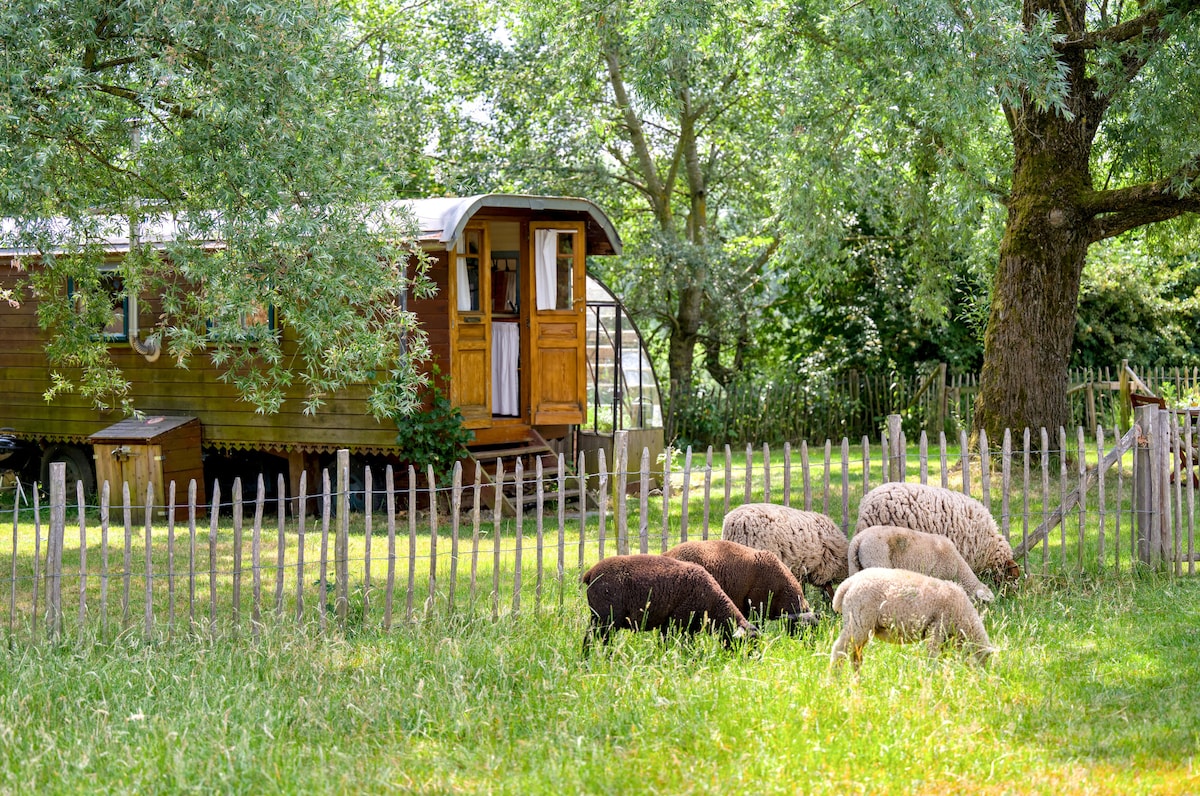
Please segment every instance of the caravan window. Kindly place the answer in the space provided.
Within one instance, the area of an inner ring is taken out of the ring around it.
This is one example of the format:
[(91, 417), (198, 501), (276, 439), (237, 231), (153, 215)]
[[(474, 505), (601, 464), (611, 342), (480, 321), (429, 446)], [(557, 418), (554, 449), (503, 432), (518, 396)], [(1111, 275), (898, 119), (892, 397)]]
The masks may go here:
[[(104, 315), (104, 320), (97, 334), (110, 341), (123, 341), (128, 339), (128, 301), (124, 294), (123, 278), (114, 270), (103, 270), (99, 276), (99, 295), (107, 297), (107, 311)], [(96, 317), (87, 305), (87, 300), (85, 292), (78, 289), (74, 279), (68, 279), (68, 294), (77, 313), (89, 317)]]

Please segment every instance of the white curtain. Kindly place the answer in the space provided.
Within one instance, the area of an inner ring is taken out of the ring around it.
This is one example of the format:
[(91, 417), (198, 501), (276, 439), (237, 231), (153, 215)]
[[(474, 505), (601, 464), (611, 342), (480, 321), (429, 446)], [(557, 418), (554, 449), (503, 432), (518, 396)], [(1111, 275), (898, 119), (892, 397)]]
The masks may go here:
[(514, 416), (520, 414), (519, 399), (519, 324), (510, 322), (493, 322), (492, 327), (492, 411), (494, 415), (507, 415)]
[(539, 229), (535, 231), (535, 266), (536, 288), (536, 306), (538, 310), (551, 310), (557, 308), (557, 230)]
[(472, 305), (469, 280), (466, 257), (462, 256), (457, 256), (457, 272), (456, 276), (457, 286), (457, 308), (459, 312), (472, 311)]

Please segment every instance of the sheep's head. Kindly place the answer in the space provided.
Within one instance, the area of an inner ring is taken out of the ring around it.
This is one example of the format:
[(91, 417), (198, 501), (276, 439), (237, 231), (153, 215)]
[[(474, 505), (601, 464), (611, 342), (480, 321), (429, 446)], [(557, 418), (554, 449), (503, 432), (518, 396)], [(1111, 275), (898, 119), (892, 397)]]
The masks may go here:
[(745, 640), (756, 639), (760, 637), (760, 633), (756, 626), (748, 622), (737, 627), (732, 634), (732, 638), (738, 640)]
[(972, 660), (978, 665), (982, 667), (987, 667), (993, 654), (999, 650), (996, 646), (978, 645), (972, 653)]
[(810, 628), (815, 627), (819, 622), (819, 615), (811, 611), (806, 612), (784, 614), (782, 618), (784, 621), (787, 632), (792, 635), (797, 635), (802, 634)]
[(1005, 580), (1009, 582), (1016, 582), (1021, 576), (1021, 567), (1011, 558), (1004, 562), (1003, 567), (1003, 572)]
[(975, 601), (981, 603), (991, 603), (994, 599), (994, 593), (985, 585), (981, 584), (979, 588), (975, 590), (974, 594), (972, 596)]

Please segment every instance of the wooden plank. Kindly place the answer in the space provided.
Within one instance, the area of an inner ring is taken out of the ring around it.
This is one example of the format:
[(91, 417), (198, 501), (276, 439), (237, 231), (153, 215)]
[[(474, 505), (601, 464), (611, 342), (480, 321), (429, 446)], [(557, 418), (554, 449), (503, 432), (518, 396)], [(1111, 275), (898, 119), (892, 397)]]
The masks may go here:
[(328, 469), (322, 469), (321, 514), (321, 528), (318, 591), (318, 606), (319, 628), (324, 635), (328, 630), (328, 607), (327, 602), (328, 584), (329, 536), (333, 497), (330, 477)]
[(88, 577), (87, 554), (87, 530), (85, 494), (83, 489), (82, 482), (76, 482), (76, 497), (77, 515), (79, 526), (80, 552), (80, 575), (78, 621), (80, 631), (84, 629), (87, 617), (86, 604), (86, 596)]
[[(1095, 470), (1087, 470), (1079, 485), (1064, 497), (1059, 506), (1030, 534), (1021, 543), (1014, 551), (1014, 558), (1018, 560), (1025, 557), (1029, 551), (1043, 541), (1054, 528), (1061, 523), (1066, 514), (1079, 502), (1081, 495), (1085, 496), (1093, 478), (1100, 477), (1120, 459), (1124, 452), (1135, 445), (1140, 432), (1139, 427), (1135, 425), (1115, 443), (1114, 448), (1100, 460)], [(1044, 505), (1048, 506), (1049, 483), (1048, 476), (1049, 452), (1045, 429), (1043, 429), (1042, 470), (1042, 477)], [(1025, 487), (1026, 503), (1028, 503), (1028, 486)]]
[(53, 462), (50, 467), (50, 520), (47, 545), (46, 580), (47, 600), (47, 638), (51, 640), (59, 639), (62, 631), (63, 609), (62, 600), (63, 550), (65, 538), (66, 510), (66, 466), (64, 462)]
[(515, 508), (516, 512), (514, 555), (514, 590), (512, 606), (512, 612), (514, 616), (519, 615), (520, 607), (523, 556), (524, 506), (523, 494), (524, 482), (523, 472), (524, 468), (521, 460), (517, 459), (514, 465), (514, 476), (516, 488)]
[(428, 593), (425, 605), (425, 612), (428, 617), (436, 607), (437, 580), (438, 528), (438, 504), (435, 473), (432, 464), (428, 464), (426, 470), (426, 477), (428, 488), (430, 511), (429, 527), (430, 531), (430, 559), (428, 589)]
[(189, 554), (188, 563), (189, 613), (189, 631), (195, 633), (196, 627), (195, 606), (196, 602), (197, 532), (196, 521), (198, 500), (196, 480), (192, 479), (189, 484), (188, 495), (188, 516)]
[(174, 637), (175, 621), (175, 522), (176, 500), (176, 484), (172, 480), (167, 487), (168, 497), (166, 517), (168, 525), (167, 550), (167, 571), (166, 575), (168, 588), (168, 638)]
[(453, 615), (455, 609), (459, 551), (459, 530), (462, 501), (462, 467), (461, 462), (456, 461), (452, 469), (451, 488), (451, 509), (450, 513), (451, 529), (451, 546), (449, 580), (447, 611), (448, 615)]
[(850, 520), (849, 499), (850, 488), (849, 467), (850, 449), (848, 437), (843, 437), (841, 443), (841, 470), (842, 504), (841, 508), (842, 516), (842, 531), (848, 538), (852, 532), (852, 524)]
[(277, 527), (276, 573), (274, 591), (274, 598), (275, 614), (277, 619), (282, 618), (284, 609), (284, 584), (286, 549), (286, 542), (285, 527), (287, 510), (286, 505), (286, 480), (283, 474), (279, 474), (276, 487), (277, 491), (276, 515)]
[(384, 631), (390, 631), (393, 620), (396, 554), (396, 496), (393, 466), (389, 464), (385, 470), (385, 495), (387, 518), (387, 570), (385, 590), (385, 604), (383, 626)]
[(258, 475), (254, 518), (252, 530), (252, 560), (251, 564), (252, 574), (252, 632), (256, 638), (260, 635), (262, 623), (262, 585), (261, 542), (265, 502), (265, 487), (263, 474)]
[(211, 508), (210, 513), (210, 523), (208, 543), (209, 563), (208, 575), (209, 595), (209, 628), (210, 638), (215, 638), (217, 630), (217, 559), (218, 521), (220, 506), (220, 487), (219, 482), (214, 482)]
[(649, 452), (647, 448), (643, 448), (640, 469), (640, 485), (639, 506), (640, 510), (639, 523), (639, 553), (648, 554), (648, 500), (650, 487), (649, 474)]
[(308, 502), (308, 495), (307, 472), (302, 470), (299, 475), (298, 494), (298, 509), (296, 513), (297, 525), (296, 597), (295, 602), (295, 611), (296, 621), (298, 625), (303, 622), (304, 600), (304, 585), (306, 578), (305, 566), (306, 532), (306, 522), (308, 513), (304, 508)]
[[(492, 618), (495, 622), (499, 617), (501, 554), (501, 542), (503, 503), (499, 498), (493, 501), (492, 535), (493, 539), (493, 557), (491, 601), (492, 605)], [(501, 483), (503, 479), (504, 467), (501, 459), (496, 460), (497, 483)], [(620, 494), (624, 494), (623, 486), (620, 490)]]
[(681, 493), (680, 542), (688, 542), (689, 534), (689, 514), (690, 492), (692, 469), (692, 446), (688, 445), (686, 449), (683, 469)]
[[(408, 465), (408, 506), (409, 528), (409, 547), (406, 595), (406, 622), (413, 622), (416, 559), (417, 553), (417, 514), (418, 508), (416, 471), (414, 466)], [(498, 474), (502, 474), (502, 468), (498, 466), (497, 470)]]
[(481, 462), (476, 461), (475, 471), (472, 492), (472, 535), (469, 598), (472, 608), (476, 601), (477, 575), (479, 555), (481, 524), (482, 478), (483, 469)]

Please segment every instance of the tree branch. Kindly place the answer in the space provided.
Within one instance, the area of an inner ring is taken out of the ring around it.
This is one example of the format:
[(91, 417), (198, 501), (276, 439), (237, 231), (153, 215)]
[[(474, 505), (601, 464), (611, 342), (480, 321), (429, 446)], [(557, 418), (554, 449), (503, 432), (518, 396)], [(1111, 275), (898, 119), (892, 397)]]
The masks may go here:
[(623, 115), (625, 126), (629, 133), (634, 152), (641, 166), (642, 173), (660, 226), (665, 229), (670, 223), (669, 198), (659, 179), (653, 158), (640, 121), (634, 111), (624, 83), (621, 66), (618, 55), (613, 45), (605, 46), (603, 55), (608, 69), (610, 83), (613, 89), (618, 108)]
[(1177, 194), (1172, 186), (1181, 178), (1194, 178), (1198, 175), (1195, 165), (1175, 177), (1114, 190), (1089, 192), (1083, 195), (1079, 203), (1080, 209), (1093, 218), (1089, 226), (1089, 241), (1094, 242), (1113, 237), (1142, 226), (1171, 219), (1190, 212), (1200, 212), (1200, 193)]
[[(97, 91), (125, 99), (134, 104), (141, 106), (144, 95), (123, 87), (99, 83), (93, 83), (90, 87)], [(178, 102), (162, 100), (154, 97), (149, 97), (154, 106), (178, 118), (193, 118), (195, 114), (193, 110)]]

